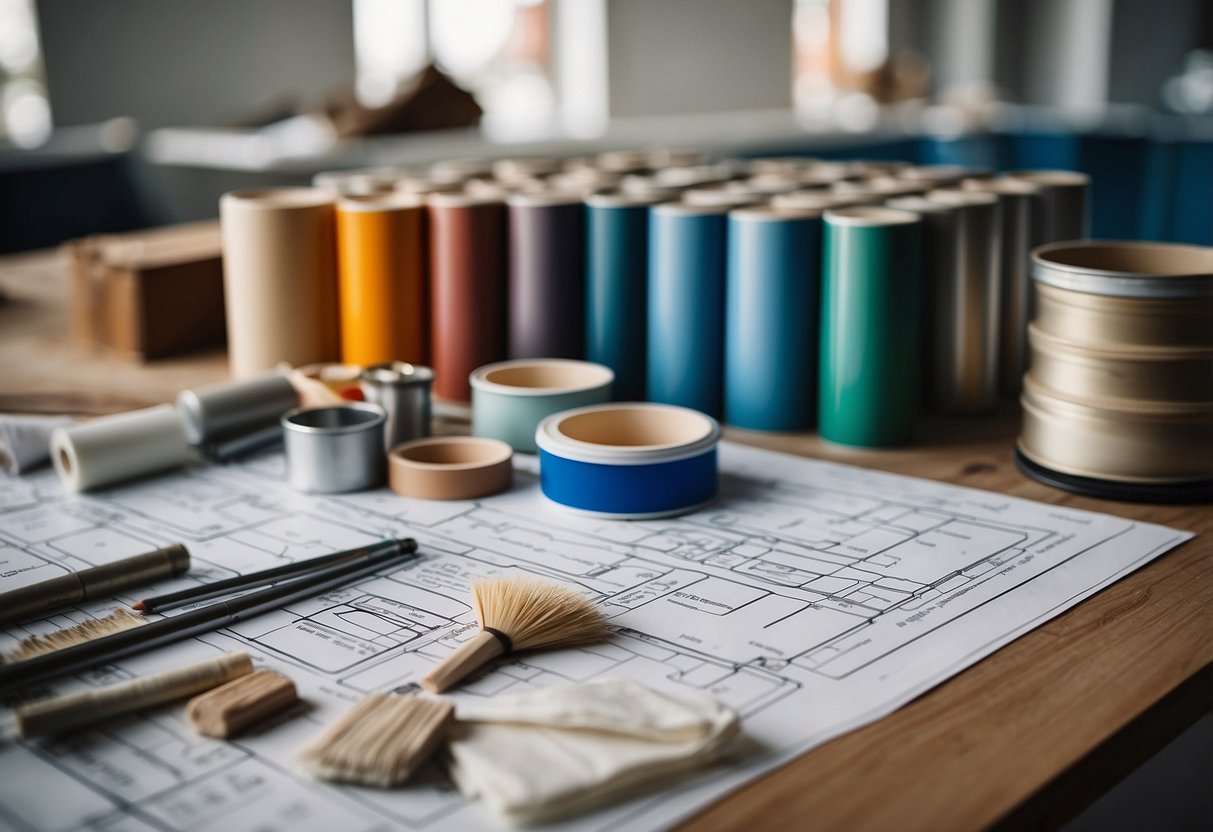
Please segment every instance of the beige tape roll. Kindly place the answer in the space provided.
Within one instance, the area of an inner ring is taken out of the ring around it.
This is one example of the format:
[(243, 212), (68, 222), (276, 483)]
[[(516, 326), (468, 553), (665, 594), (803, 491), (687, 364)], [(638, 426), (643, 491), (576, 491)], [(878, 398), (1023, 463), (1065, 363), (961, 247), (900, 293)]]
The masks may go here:
[[(1025, 414), (1019, 450), (1031, 461), (1054, 472), (1114, 482), (1150, 485), (1213, 483), (1213, 248), (1154, 242), (1091, 241), (1054, 243), (1036, 248), (1032, 254), (1037, 307), (1029, 332), (1032, 357), (1021, 400)], [(1177, 489), (1158, 489), (1158, 495), (1179, 493)]]
[(1112, 344), (1104, 348), (1084, 347), (1042, 332), (1034, 323), (1027, 328), (1031, 352), (1031, 378), (1041, 386), (1070, 399), (1107, 399), (1152, 402), (1205, 404), (1213, 408), (1213, 349), (1165, 348), (1136, 347), (1128, 350)]
[(488, 438), (459, 436), (422, 438), (398, 445), (389, 452), (389, 484), (393, 491), (404, 496), (435, 500), (461, 500), (478, 498), (508, 490), (512, 480), (512, 448), (502, 441)]
[(1069, 401), (1039, 386), (1030, 374), (1025, 377), (1021, 398), (1023, 421), (1018, 448), (1030, 460), (1049, 469), (1066, 474), (1127, 483), (1162, 484), (1207, 481), (1213, 474), (1213, 406), (1146, 403), (1113, 409), (1109, 400)]
[(1189, 300), (1161, 300), (1104, 296), (1071, 291), (1036, 283), (1036, 307), (1033, 321), (1040, 331), (1079, 343), (1095, 345), (1117, 343), (1127, 346), (1138, 345), (1168, 347), (1213, 347), (1213, 328), (1207, 304), (1194, 303)]
[(235, 191), (222, 196), (220, 203), (223, 246), (229, 363), (234, 377), (248, 377), (274, 368), (280, 361), (296, 364), (337, 360), (339, 354), (336, 250), (333, 197), (329, 192), (305, 187)]

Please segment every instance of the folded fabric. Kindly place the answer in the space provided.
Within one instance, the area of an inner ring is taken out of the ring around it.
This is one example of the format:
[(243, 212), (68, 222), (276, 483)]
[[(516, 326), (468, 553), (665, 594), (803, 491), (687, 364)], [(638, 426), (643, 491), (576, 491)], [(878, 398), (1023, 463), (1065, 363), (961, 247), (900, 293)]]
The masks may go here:
[(451, 776), (463, 795), (483, 801), (489, 809), (506, 820), (519, 825), (545, 822), (623, 799), (710, 763), (738, 732), (738, 715), (710, 696), (692, 691), (657, 691), (630, 680), (603, 680), (585, 684), (555, 687), (467, 704), (460, 702), (448, 747)]
[(50, 455), (49, 447), (50, 435), (56, 428), (72, 424), (75, 420), (66, 416), (51, 416), (0, 414), (0, 468), (11, 474), (23, 474), (49, 461)]

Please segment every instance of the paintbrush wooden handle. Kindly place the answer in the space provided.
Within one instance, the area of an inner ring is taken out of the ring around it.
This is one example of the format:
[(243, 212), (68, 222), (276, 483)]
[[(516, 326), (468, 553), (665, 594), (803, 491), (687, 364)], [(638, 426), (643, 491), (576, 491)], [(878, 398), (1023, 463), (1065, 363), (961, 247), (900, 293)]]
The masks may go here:
[(422, 688), (431, 693), (440, 693), (449, 689), (470, 674), (505, 652), (501, 640), (492, 633), (482, 630), (475, 636), (462, 644), (429, 672), (421, 681)]
[(18, 729), (22, 737), (62, 733), (68, 730), (116, 716), (189, 696), (214, 687), (252, 672), (252, 661), (246, 652), (232, 652), (217, 658), (95, 689), (34, 702), (16, 709), (15, 715)]

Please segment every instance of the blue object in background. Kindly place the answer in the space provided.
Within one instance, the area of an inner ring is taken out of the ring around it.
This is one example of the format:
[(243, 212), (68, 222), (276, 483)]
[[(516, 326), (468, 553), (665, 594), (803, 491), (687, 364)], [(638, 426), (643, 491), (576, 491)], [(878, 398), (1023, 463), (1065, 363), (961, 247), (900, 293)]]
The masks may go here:
[(725, 422), (742, 428), (773, 431), (809, 430), (815, 420), (822, 219), (818, 216), (807, 216), (767, 209), (745, 208), (730, 212), (728, 220), (724, 406)]
[(1008, 169), (1023, 170), (1078, 170), (1078, 143), (1076, 134), (1065, 132), (1040, 130), (1015, 132), (1008, 134), (1010, 141), (1010, 152), (1005, 164)]
[(841, 147), (795, 146), (784, 149), (789, 154), (836, 160), (873, 158), (909, 161), (919, 164), (952, 164), (997, 170), (1072, 170), (1090, 175), (1091, 234), (1098, 239), (1145, 239), (1213, 245), (1213, 119), (1133, 112), (1114, 113), (1093, 129), (1073, 130), (1053, 115), (1026, 112), (1014, 126), (998, 131), (976, 131), (953, 136), (884, 137), (850, 141)]
[(1170, 208), (1168, 240), (1207, 245), (1213, 244), (1213, 140), (1183, 140), (1174, 143), (1174, 176)]
[(1007, 167), (1007, 161), (1010, 155), (1010, 139), (1004, 135), (983, 132), (951, 137), (928, 136), (920, 140), (917, 153), (918, 165), (956, 165), (978, 169), (997, 170)]
[(1091, 190), (1088, 200), (1090, 210), (1092, 238), (1112, 240), (1135, 239), (1141, 237), (1143, 209), (1145, 203), (1146, 165), (1149, 142), (1143, 136), (1127, 133), (1093, 132), (1079, 135), (1077, 169), (1091, 176)]
[(614, 398), (618, 400), (642, 400), (645, 396), (646, 329), (647, 325), (648, 218), (651, 200), (613, 195), (587, 196), (586, 203), (586, 359), (611, 368), (615, 373)]
[(650, 401), (685, 406), (718, 417), (722, 408), (725, 279), (726, 263), (726, 209), (671, 203), (650, 208), (647, 331), (647, 397)]

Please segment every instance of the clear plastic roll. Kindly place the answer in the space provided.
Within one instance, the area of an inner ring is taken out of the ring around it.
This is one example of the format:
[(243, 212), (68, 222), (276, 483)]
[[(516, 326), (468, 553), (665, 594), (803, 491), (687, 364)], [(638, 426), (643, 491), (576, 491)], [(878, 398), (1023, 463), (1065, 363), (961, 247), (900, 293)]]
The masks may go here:
[(98, 418), (77, 426), (56, 430), (51, 436), (51, 455), (56, 470), (64, 487), (77, 492), (86, 491), (145, 476), (185, 464), (190, 459), (190, 451), (181, 417), (173, 405), (161, 405), (151, 408)]

